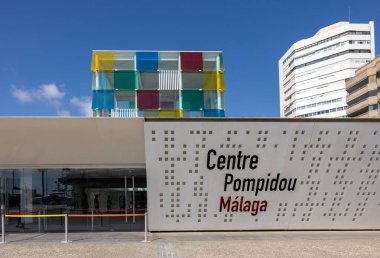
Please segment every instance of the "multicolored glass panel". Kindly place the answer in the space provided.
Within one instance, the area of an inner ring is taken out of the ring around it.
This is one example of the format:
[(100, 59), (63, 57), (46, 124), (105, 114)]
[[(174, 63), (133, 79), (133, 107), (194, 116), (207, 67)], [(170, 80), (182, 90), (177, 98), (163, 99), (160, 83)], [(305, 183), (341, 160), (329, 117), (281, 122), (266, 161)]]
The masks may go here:
[(159, 91), (157, 90), (138, 90), (137, 93), (137, 108), (142, 110), (147, 109), (159, 109)]
[(134, 116), (157, 117), (225, 117), (224, 94), (225, 88), (223, 58), (222, 52), (185, 52), (163, 51), (158, 52), (150, 51), (93, 51), (91, 68), (93, 75), (92, 83), (93, 99), (92, 107), (94, 111), (94, 116)]
[(137, 72), (135, 71), (115, 71), (114, 74), (114, 89), (117, 90), (136, 90), (137, 88)]
[(138, 52), (136, 53), (137, 69), (139, 71), (157, 71), (158, 69), (158, 52)]

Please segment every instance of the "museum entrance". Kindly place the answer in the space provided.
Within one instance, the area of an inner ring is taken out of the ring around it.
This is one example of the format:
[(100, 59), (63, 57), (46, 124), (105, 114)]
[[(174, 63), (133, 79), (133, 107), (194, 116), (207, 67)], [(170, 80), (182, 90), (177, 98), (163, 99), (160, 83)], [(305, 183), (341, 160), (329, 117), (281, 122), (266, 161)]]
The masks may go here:
[[(145, 169), (1, 169), (0, 174), (0, 204), (7, 214), (30, 214), (29, 218), (6, 218), (6, 231), (13, 232), (37, 232), (60, 231), (64, 229), (64, 217), (39, 217), (39, 215), (70, 214), (81, 214), (81, 216), (68, 218), (70, 231), (141, 231), (144, 227), (144, 217), (140, 216), (132, 217), (123, 216), (123, 214), (144, 214), (147, 204), (146, 174)], [(96, 217), (92, 216), (97, 213)]]

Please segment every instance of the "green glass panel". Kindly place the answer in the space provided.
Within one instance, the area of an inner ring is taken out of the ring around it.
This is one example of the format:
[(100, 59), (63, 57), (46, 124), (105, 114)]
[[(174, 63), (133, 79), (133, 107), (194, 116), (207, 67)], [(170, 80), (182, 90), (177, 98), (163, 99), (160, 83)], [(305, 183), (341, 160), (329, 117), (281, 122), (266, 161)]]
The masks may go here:
[(114, 74), (114, 87), (117, 91), (118, 90), (137, 89), (137, 75), (135, 71), (115, 71)]
[(182, 109), (186, 110), (190, 110), (193, 111), (200, 110), (204, 108), (204, 96), (203, 91), (195, 90), (184, 90), (181, 92), (182, 96)]

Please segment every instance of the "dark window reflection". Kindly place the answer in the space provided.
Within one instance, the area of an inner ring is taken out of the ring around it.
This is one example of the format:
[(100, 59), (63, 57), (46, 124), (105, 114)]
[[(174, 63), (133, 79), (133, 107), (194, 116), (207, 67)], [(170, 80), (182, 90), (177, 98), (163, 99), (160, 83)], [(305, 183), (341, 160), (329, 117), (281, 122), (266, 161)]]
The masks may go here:
[[(98, 213), (132, 213), (133, 208), (138, 212), (143, 213), (146, 206), (146, 182), (145, 169), (1, 169), (0, 174), (0, 203), (6, 210), (7, 214), (61, 214), (66, 212), (83, 214)], [(61, 229), (63, 222), (62, 218), (41, 219), (33, 218), (8, 218), (7, 230), (50, 230)], [(95, 230), (119, 229), (124, 230), (128, 219), (121, 217), (115, 219), (101, 218), (101, 221), (94, 221), (89, 218), (71, 220), (71, 226), (84, 229), (90, 227)], [(133, 202), (133, 180), (135, 185)], [(113, 224), (117, 224), (117, 228), (110, 228)], [(141, 220), (140, 216), (135, 220)], [(130, 223), (133, 218), (129, 218)]]

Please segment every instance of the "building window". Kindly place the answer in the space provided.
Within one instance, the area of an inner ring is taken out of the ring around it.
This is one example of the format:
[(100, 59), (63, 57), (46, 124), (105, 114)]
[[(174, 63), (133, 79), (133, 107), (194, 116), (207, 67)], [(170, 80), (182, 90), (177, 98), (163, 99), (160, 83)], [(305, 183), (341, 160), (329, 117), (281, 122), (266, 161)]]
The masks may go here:
[(134, 52), (120, 51), (115, 51), (114, 54), (114, 70), (117, 71), (131, 71), (135, 70), (135, 54)]
[(347, 92), (351, 94), (352, 93), (360, 89), (361, 89), (366, 86), (369, 82), (369, 78), (368, 77), (363, 80), (357, 83), (348, 89), (347, 88)]
[(112, 72), (100, 72), (99, 75), (99, 83), (97, 88), (95, 89), (100, 89), (104, 90), (109, 89), (113, 89), (114, 81), (114, 73)]
[(160, 51), (159, 56), (158, 67), (160, 71), (163, 70), (179, 70), (179, 52), (171, 52), (161, 53)]
[(216, 91), (204, 91), (204, 108), (207, 109), (217, 109), (218, 107), (218, 92)]
[(139, 89), (159, 89), (159, 73), (157, 72), (139, 72)]
[(200, 72), (183, 72), (182, 75), (182, 89), (203, 89), (203, 74)]
[(368, 107), (368, 111), (377, 110), (379, 105), (377, 104), (372, 104), (374, 105), (369, 105)]
[(132, 109), (136, 108), (135, 97), (136, 99), (136, 91), (116, 91), (115, 95), (116, 99), (116, 108), (121, 109)]
[(206, 71), (215, 71), (222, 70), (224, 69), (220, 67), (224, 64), (222, 64), (222, 59), (219, 53), (203, 53), (203, 70)]
[(179, 91), (160, 91), (159, 95), (160, 99), (160, 108), (163, 109), (178, 109), (179, 107)]

